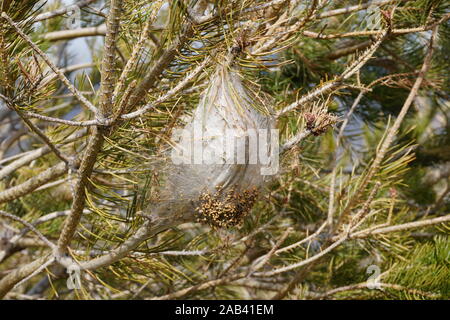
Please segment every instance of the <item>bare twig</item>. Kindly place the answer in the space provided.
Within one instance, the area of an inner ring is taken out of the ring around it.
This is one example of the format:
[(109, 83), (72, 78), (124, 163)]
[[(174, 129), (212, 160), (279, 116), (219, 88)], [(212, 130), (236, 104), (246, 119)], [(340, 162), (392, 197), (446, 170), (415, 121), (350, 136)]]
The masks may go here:
[(254, 267), (251, 267), (252, 270), (249, 276), (254, 272), (259, 270), (260, 269), (269, 261), (271, 257), (277, 253), (277, 249), (281, 246), (286, 239), (289, 234), (290, 233), (291, 233), (293, 229), (292, 228), (288, 228), (282, 235), (278, 240), (277, 242), (271, 249), (267, 254), (259, 258), (253, 263)]
[(18, 222), (22, 224), (37, 235), (38, 237), (52, 249), (55, 249), (56, 246), (49, 240), (38, 230), (31, 224), (28, 222), (16, 216), (1, 210), (0, 211), (0, 215), (6, 217), (10, 219)]
[(285, 151), (289, 150), (293, 147), (298, 144), (306, 138), (310, 136), (312, 134), (311, 130), (306, 129), (298, 133), (283, 144), (280, 149), (280, 153), (284, 153)]
[(84, 37), (97, 36), (105, 36), (107, 30), (105, 24), (94, 27), (90, 27), (67, 30), (56, 31), (50, 32), (44, 35), (43, 38), (48, 41), (55, 41), (68, 40), (76, 38)]
[(315, 238), (324, 230), (327, 225), (326, 223), (323, 223), (314, 233), (307, 237), (297, 242), (285, 247), (276, 250), (275, 254), (277, 254), (291, 250), (305, 243), (310, 241)]
[(350, 238), (365, 238), (372, 235), (389, 233), (394, 232), (402, 231), (416, 228), (434, 225), (444, 223), (450, 221), (450, 214), (440, 217), (423, 220), (396, 225), (383, 227), (365, 229), (365, 230), (358, 231), (349, 235)]
[(50, 19), (55, 17), (60, 16), (65, 14), (71, 10), (73, 10), (73, 6), (75, 5), (81, 8), (85, 7), (93, 3), (98, 0), (82, 0), (70, 6), (60, 8), (56, 10), (50, 12), (46, 12), (38, 15), (32, 21), (37, 22)]
[(49, 122), (58, 123), (70, 126), (81, 127), (92, 126), (101, 124), (96, 120), (76, 121), (67, 120), (56, 118), (45, 116), (32, 112), (23, 112), (23, 115), (30, 118), (34, 118), (45, 121)]
[(387, 4), (399, 2), (403, 2), (412, 1), (410, 0), (382, 0), (380, 1), (370, 1), (366, 3), (361, 4), (347, 7), (343, 8), (336, 9), (321, 13), (315, 16), (315, 18), (320, 19), (322, 19), (334, 16), (360, 11), (368, 8), (371, 6), (377, 6), (379, 7)]
[(341, 237), (325, 249), (319, 253), (307, 259), (300, 261), (300, 262), (283, 267), (275, 269), (270, 271), (260, 272), (254, 273), (254, 275), (252, 276), (259, 277), (269, 277), (275, 275), (295, 269), (309, 264), (320, 258), (340, 245), (347, 239), (346, 235), (342, 236), (339, 236)]

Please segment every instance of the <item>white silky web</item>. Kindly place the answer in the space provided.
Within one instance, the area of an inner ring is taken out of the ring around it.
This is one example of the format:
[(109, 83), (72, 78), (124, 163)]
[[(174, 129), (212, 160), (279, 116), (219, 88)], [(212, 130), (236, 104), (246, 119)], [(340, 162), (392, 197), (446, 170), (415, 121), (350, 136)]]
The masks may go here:
[[(172, 163), (169, 168), (165, 189), (162, 196), (177, 205), (171, 207), (184, 216), (197, 211), (205, 204), (205, 197), (211, 197), (206, 206), (217, 208), (229, 206), (228, 211), (238, 211), (247, 210), (252, 206), (244, 198), (250, 198), (253, 203), (256, 192), (265, 181), (265, 171), (278, 160), (278, 137), (271, 134), (275, 128), (266, 99), (246, 86), (237, 68), (225, 64), (219, 66), (211, 78), (209, 86), (202, 95), (198, 105), (183, 127), (175, 130), (172, 136), (173, 147), (171, 157)], [(230, 219), (225, 216), (219, 219)]]

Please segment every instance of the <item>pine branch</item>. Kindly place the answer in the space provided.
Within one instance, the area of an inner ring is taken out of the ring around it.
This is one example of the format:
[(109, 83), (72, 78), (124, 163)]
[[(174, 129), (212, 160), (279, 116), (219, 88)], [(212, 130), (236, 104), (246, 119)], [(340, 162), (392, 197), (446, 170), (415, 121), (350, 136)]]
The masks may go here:
[(63, 72), (58, 68), (54, 64), (48, 56), (34, 43), (10, 17), (3, 11), (1, 17), (7, 21), (16, 31), (21, 38), (27, 42), (30, 46), (47, 64), (52, 70), (52, 71), (56, 73), (60, 79), (77, 99), (79, 100), (82, 105), (86, 107), (90, 110), (95, 113), (96, 109), (91, 102), (86, 99), (73, 85), (65, 76)]
[(328, 225), (325, 223), (323, 223), (316, 231), (309, 236), (301, 240), (290, 245), (279, 249), (275, 251), (275, 255), (277, 255), (280, 253), (288, 251), (298, 247), (305, 243), (309, 242), (318, 237), (325, 228)]
[(171, 89), (165, 94), (156, 99), (153, 103), (148, 104), (136, 111), (126, 114), (122, 115), (121, 118), (126, 119), (132, 119), (138, 117), (142, 115), (149, 110), (166, 101), (170, 99), (180, 92), (199, 74), (204, 70), (211, 61), (211, 57), (207, 57), (193, 70), (180, 81), (175, 87)]
[(100, 125), (100, 124), (97, 120), (75, 121), (67, 120), (56, 118), (46, 116), (42, 115), (32, 112), (24, 112), (22, 113), (25, 119), (26, 117), (30, 118), (34, 118), (48, 122), (55, 123), (63, 124), (65, 125), (77, 127), (87, 127), (91, 126)]
[[(356, 31), (348, 32), (333, 34), (326, 34), (309, 31), (304, 30), (302, 34), (307, 37), (317, 39), (330, 39), (343, 38), (352, 37), (350, 38), (359, 37), (365, 37), (370, 36), (377, 35), (383, 30), (372, 30)], [(450, 19), (450, 14), (443, 15), (443, 17), (436, 21), (419, 27), (410, 28), (394, 29), (391, 30), (390, 34), (395, 36), (428, 31), (432, 29), (437, 25), (439, 25), (446, 21)], [(333, 55), (329, 55), (329, 59), (335, 59), (349, 53), (334, 53)], [(362, 46), (366, 46), (367, 41), (362, 44), (357, 45), (360, 50)], [(345, 50), (354, 52), (353, 47), (352, 49), (346, 48)]]
[(37, 270), (45, 263), (48, 261), (48, 257), (46, 254), (45, 256), (38, 258), (35, 260), (12, 271), (0, 280), (0, 299), (2, 299), (9, 291), (13, 289), (15, 285), (32, 274)]
[(418, 221), (401, 224), (392, 226), (380, 227), (371, 228), (352, 233), (348, 236), (351, 238), (365, 238), (371, 236), (371, 235), (382, 234), (401, 231), (418, 228), (428, 226), (444, 223), (450, 221), (450, 214), (440, 217), (434, 218)]
[(113, 112), (113, 92), (116, 81), (116, 63), (115, 59), (116, 45), (120, 24), (120, 17), (123, 3), (122, 0), (111, 0), (110, 6), (110, 10), (107, 21), (107, 31), (104, 44), (102, 64), (101, 65), (101, 81), (100, 90), (99, 113), (97, 120), (109, 119)]
[(428, 51), (418, 76), (404, 104), (393, 125), (389, 130), (384, 140), (379, 148), (375, 158), (363, 180), (350, 201), (341, 214), (345, 216), (351, 209), (359, 199), (361, 194), (366, 188), (372, 178), (379, 169), (381, 163), (388, 149), (392, 143), (397, 132), (413, 101), (417, 94), (419, 89), (430, 66), (434, 48), (434, 44), (437, 31), (437, 27), (434, 28), (429, 44)]
[(23, 115), (21, 111), (16, 108), (11, 104), (10, 105), (11, 109), (15, 110), (16, 112), (19, 116), (25, 123), (30, 129), (33, 132), (43, 141), (56, 156), (69, 166), (73, 165), (72, 164), (72, 160), (66, 157), (50, 140), (44, 133), (25, 116)]
[(343, 8), (336, 9), (321, 13), (317, 15), (316, 15), (315, 19), (322, 19), (331, 17), (344, 14), (351, 13), (367, 9), (371, 6), (376, 6), (381, 7), (381, 6), (393, 3), (409, 2), (413, 0), (381, 0), (379, 1), (370, 1), (366, 3), (358, 5), (351, 6)]
[(77, 38), (85, 37), (100, 36), (106, 36), (107, 29), (105, 24), (94, 27), (81, 28), (66, 30), (62, 30), (50, 32), (44, 35), (43, 38), (44, 40), (52, 42), (65, 40), (69, 40)]
[[(2, 179), (16, 170), (33, 161), (49, 153), (51, 149), (47, 146), (42, 147), (24, 154), (18, 154), (20, 155), (17, 159), (12, 157), (4, 160), (8, 161), (14, 161), (9, 164), (4, 166), (0, 171), (0, 181)], [(86, 130), (81, 130), (71, 135), (62, 143), (55, 146), (57, 147), (61, 147), (68, 144), (78, 140), (78, 139), (86, 134)]]
[(114, 91), (112, 100), (115, 104), (117, 99), (118, 94), (124, 90), (127, 80), (134, 69), (138, 61), (139, 57), (143, 50), (145, 45), (148, 40), (150, 36), (151, 27), (155, 20), (157, 16), (156, 15), (162, 4), (162, 1), (157, 1), (152, 7), (153, 13), (150, 18), (148, 18), (140, 35), (138, 42), (134, 46), (131, 55), (126, 64), (120, 76)]
[(31, 193), (38, 188), (43, 185), (52, 180), (61, 176), (67, 172), (67, 168), (66, 164), (62, 162), (50, 168), (31, 178), (19, 185), (10, 188), (0, 192), (0, 204), (13, 200), (17, 199), (23, 196)]
[(306, 130), (301, 131), (284, 143), (280, 149), (280, 154), (285, 152), (291, 149), (302, 141), (308, 137), (312, 134), (312, 131), (308, 129), (304, 129)]
[(361, 69), (364, 64), (369, 60), (381, 44), (385, 38), (388, 33), (387, 29), (380, 34), (378, 38), (369, 49), (359, 56), (357, 60), (347, 67), (345, 71), (339, 76), (338, 76), (333, 80), (315, 89), (309, 93), (305, 95), (290, 105), (277, 112), (276, 117), (278, 118), (290, 111), (294, 110), (294, 109), (307, 103), (328, 92), (342, 84), (342, 82), (348, 79)]
[[(85, 150), (73, 191), (73, 199), (71, 213), (64, 223), (63, 229), (58, 240), (58, 248), (57, 259), (59, 260), (69, 245), (74, 235), (84, 209), (86, 198), (86, 190), (98, 155), (102, 148), (106, 132), (106, 128), (98, 126), (94, 130), (93, 135), (88, 144)], [(120, 15), (122, 7), (122, 0), (112, 0), (110, 10), (107, 21), (107, 34), (104, 46), (104, 52), (101, 75), (100, 98), (100, 106), (96, 116), (96, 120), (103, 123), (109, 119), (113, 112), (112, 105), (112, 95), (115, 82), (115, 58), (115, 50), (120, 21)]]
[(75, 232), (85, 205), (86, 197), (86, 189), (88, 185), (89, 178), (92, 172), (99, 152), (100, 152), (104, 139), (103, 135), (105, 129), (96, 127), (95, 126), (92, 138), (90, 140), (83, 154), (80, 166), (77, 171), (77, 178), (73, 187), (74, 192), (73, 197), (71, 212), (70, 216), (65, 221), (62, 231), (58, 240), (58, 254), (61, 255), (65, 252)]

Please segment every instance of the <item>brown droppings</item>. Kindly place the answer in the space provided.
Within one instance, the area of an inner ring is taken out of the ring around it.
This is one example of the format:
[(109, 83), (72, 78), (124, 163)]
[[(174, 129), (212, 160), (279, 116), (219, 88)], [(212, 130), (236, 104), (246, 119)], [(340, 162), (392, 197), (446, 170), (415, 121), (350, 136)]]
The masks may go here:
[(206, 192), (202, 193), (199, 199), (199, 205), (196, 209), (196, 212), (199, 222), (206, 223), (215, 228), (228, 228), (241, 224), (244, 218), (251, 210), (256, 200), (258, 193), (257, 189), (255, 188), (237, 192), (232, 188), (223, 195), (220, 189), (215, 193)]

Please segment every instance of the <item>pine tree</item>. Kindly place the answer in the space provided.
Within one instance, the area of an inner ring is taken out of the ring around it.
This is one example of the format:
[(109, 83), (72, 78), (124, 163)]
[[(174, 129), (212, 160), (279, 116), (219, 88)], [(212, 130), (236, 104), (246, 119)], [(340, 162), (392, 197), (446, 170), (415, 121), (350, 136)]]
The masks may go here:
[[(84, 0), (70, 6), (61, 1), (2, 0), (0, 4), (0, 298), (15, 299), (449, 299), (450, 290), (449, 196), (450, 192), (449, 113), (449, 3), (441, 0), (345, 1), (311, 0), (236, 1), (178, 0), (171, 1), (113, 0)], [(261, 165), (245, 164), (181, 165), (173, 163), (173, 152), (196, 142), (176, 135), (181, 128), (192, 132), (197, 128), (210, 136), (200, 146), (221, 151), (217, 138), (229, 131), (249, 133), (256, 129), (278, 129), (276, 155), (281, 161), (275, 175), (259, 176)], [(90, 56), (89, 63), (74, 63), (74, 54)]]

